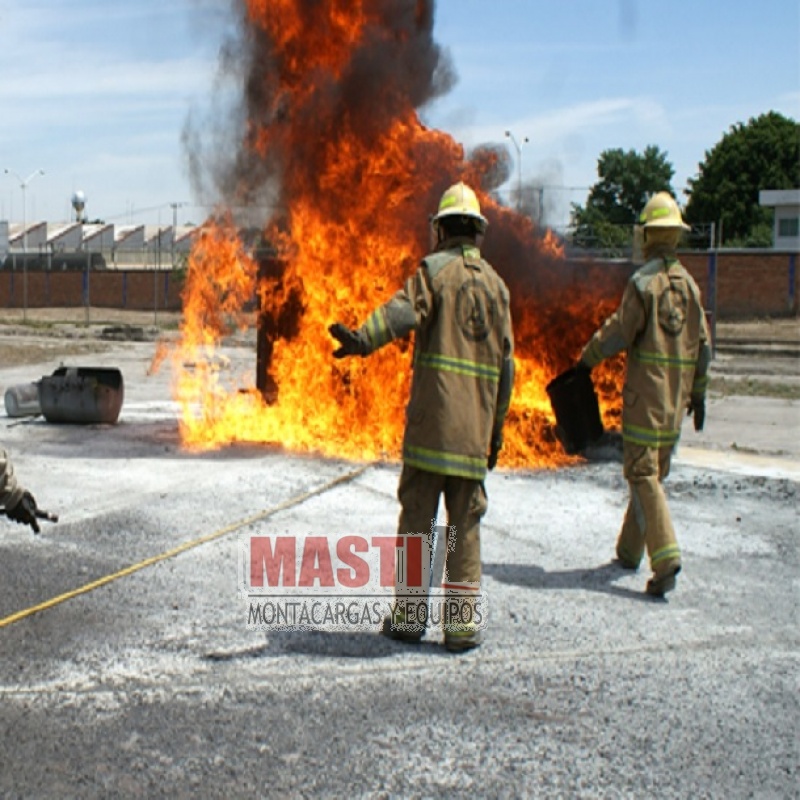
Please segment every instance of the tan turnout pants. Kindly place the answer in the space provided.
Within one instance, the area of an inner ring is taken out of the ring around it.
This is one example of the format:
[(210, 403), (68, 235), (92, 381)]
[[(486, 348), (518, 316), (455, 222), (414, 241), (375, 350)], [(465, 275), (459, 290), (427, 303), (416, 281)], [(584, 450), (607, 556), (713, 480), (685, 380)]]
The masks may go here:
[(658, 576), (670, 573), (681, 563), (681, 557), (665, 496), (661, 483), (669, 473), (673, 446), (652, 448), (625, 442), (623, 446), (623, 471), (630, 488), (630, 498), (616, 547), (617, 556), (628, 567), (638, 567), (646, 548), (653, 573)]
[(438, 474), (403, 465), (397, 494), (401, 505), (398, 535), (403, 536), (409, 533), (428, 534), (436, 518), (440, 496), (444, 494), (448, 528), (455, 528), (455, 535), (448, 549), (446, 560), (446, 582), (452, 584), (466, 583), (479, 585), (481, 576), (480, 535), (480, 521), (487, 509), (487, 495), (482, 481)]

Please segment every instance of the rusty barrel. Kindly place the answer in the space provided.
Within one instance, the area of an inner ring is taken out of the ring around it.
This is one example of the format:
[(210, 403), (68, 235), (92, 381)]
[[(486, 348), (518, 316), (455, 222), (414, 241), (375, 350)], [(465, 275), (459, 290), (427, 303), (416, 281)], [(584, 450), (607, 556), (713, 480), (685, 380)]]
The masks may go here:
[(48, 422), (88, 424), (115, 424), (120, 414), (124, 397), (124, 383), (121, 371), (117, 368), (99, 367), (59, 367), (49, 376), (43, 377), (39, 382), (39, 400), (42, 414)]
[(580, 453), (590, 444), (599, 439), (604, 431), (597, 398), (589, 370), (580, 369), (573, 367), (551, 381), (546, 388), (556, 420), (556, 435), (567, 453), (573, 455)]

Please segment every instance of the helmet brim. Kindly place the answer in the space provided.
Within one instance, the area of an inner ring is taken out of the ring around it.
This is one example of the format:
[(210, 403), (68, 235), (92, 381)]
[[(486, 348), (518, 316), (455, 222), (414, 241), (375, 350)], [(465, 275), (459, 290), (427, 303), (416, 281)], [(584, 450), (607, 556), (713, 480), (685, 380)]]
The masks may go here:
[(645, 223), (643, 227), (646, 229), (659, 228), (670, 229), (668, 228), (676, 229), (680, 229), (684, 231), (691, 231), (691, 226), (681, 221), (681, 224), (675, 224), (674, 220), (665, 219), (663, 220), (656, 220)]
[(489, 224), (488, 219), (481, 214), (478, 214), (472, 211), (466, 211), (462, 209), (452, 208), (454, 209), (447, 209), (438, 213), (432, 217), (432, 222), (436, 223), (444, 218), (457, 216), (469, 218), (481, 223), (485, 227)]

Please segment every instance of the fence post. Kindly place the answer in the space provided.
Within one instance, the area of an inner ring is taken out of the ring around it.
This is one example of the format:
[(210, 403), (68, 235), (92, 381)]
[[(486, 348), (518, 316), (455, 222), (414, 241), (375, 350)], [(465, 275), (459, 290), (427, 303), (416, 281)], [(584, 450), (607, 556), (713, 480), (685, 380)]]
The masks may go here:
[(28, 268), (27, 270), (28, 263), (27, 252), (23, 252), (23, 321), (27, 321), (28, 299)]
[(707, 304), (711, 317), (711, 342), (712, 358), (716, 357), (716, 334), (717, 312), (717, 251), (711, 250), (708, 256), (707, 297)]
[(85, 318), (87, 325), (90, 321), (90, 275), (91, 253), (87, 251), (86, 258), (86, 269), (84, 275), (84, 284), (83, 288), (85, 311)]

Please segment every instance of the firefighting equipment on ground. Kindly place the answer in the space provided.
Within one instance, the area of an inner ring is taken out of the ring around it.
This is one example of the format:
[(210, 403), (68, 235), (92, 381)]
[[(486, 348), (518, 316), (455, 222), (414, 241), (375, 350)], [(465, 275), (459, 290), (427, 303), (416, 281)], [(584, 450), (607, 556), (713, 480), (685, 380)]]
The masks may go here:
[(637, 567), (646, 548), (654, 575), (647, 592), (659, 596), (674, 587), (674, 578), (681, 566), (681, 557), (661, 483), (668, 473), (672, 451), (678, 440), (684, 415), (690, 406), (695, 414), (695, 430), (703, 428), (710, 356), (709, 335), (699, 290), (693, 278), (676, 258), (675, 245), (684, 225), (677, 205), (668, 193), (659, 193), (647, 203), (641, 218), (645, 231), (645, 254), (650, 258), (628, 281), (620, 305), (583, 349), (580, 360), (589, 369), (624, 350), (628, 353), (623, 394), (622, 428), (624, 472), (630, 488), (630, 500), (617, 545), (617, 555), (624, 566)]
[(567, 454), (574, 455), (583, 452), (587, 446), (599, 439), (604, 432), (597, 396), (590, 375), (590, 370), (586, 364), (581, 362), (576, 366), (571, 368), (548, 383), (546, 389), (556, 421), (555, 433)]
[[(502, 444), (502, 430), (510, 401), (514, 375), (513, 340), (508, 287), (483, 257), (476, 243), (487, 224), (474, 191), (461, 182), (445, 190), (431, 224), (437, 235), (436, 248), (389, 301), (376, 309), (359, 329), (353, 332), (338, 322), (328, 329), (340, 345), (333, 356), (368, 355), (395, 340), (415, 334), (412, 383), (403, 442), (403, 468), (398, 495), (402, 507), (398, 535), (426, 533), (435, 519), (440, 497), (444, 494), (449, 527), (455, 527), (457, 544), (446, 560), (448, 580), (461, 591), (465, 586), (480, 587), (480, 519), (486, 511), (486, 496), (483, 484), (487, 469), (495, 467)], [(454, 649), (468, 649), (481, 643), (476, 631), (450, 632)]]

